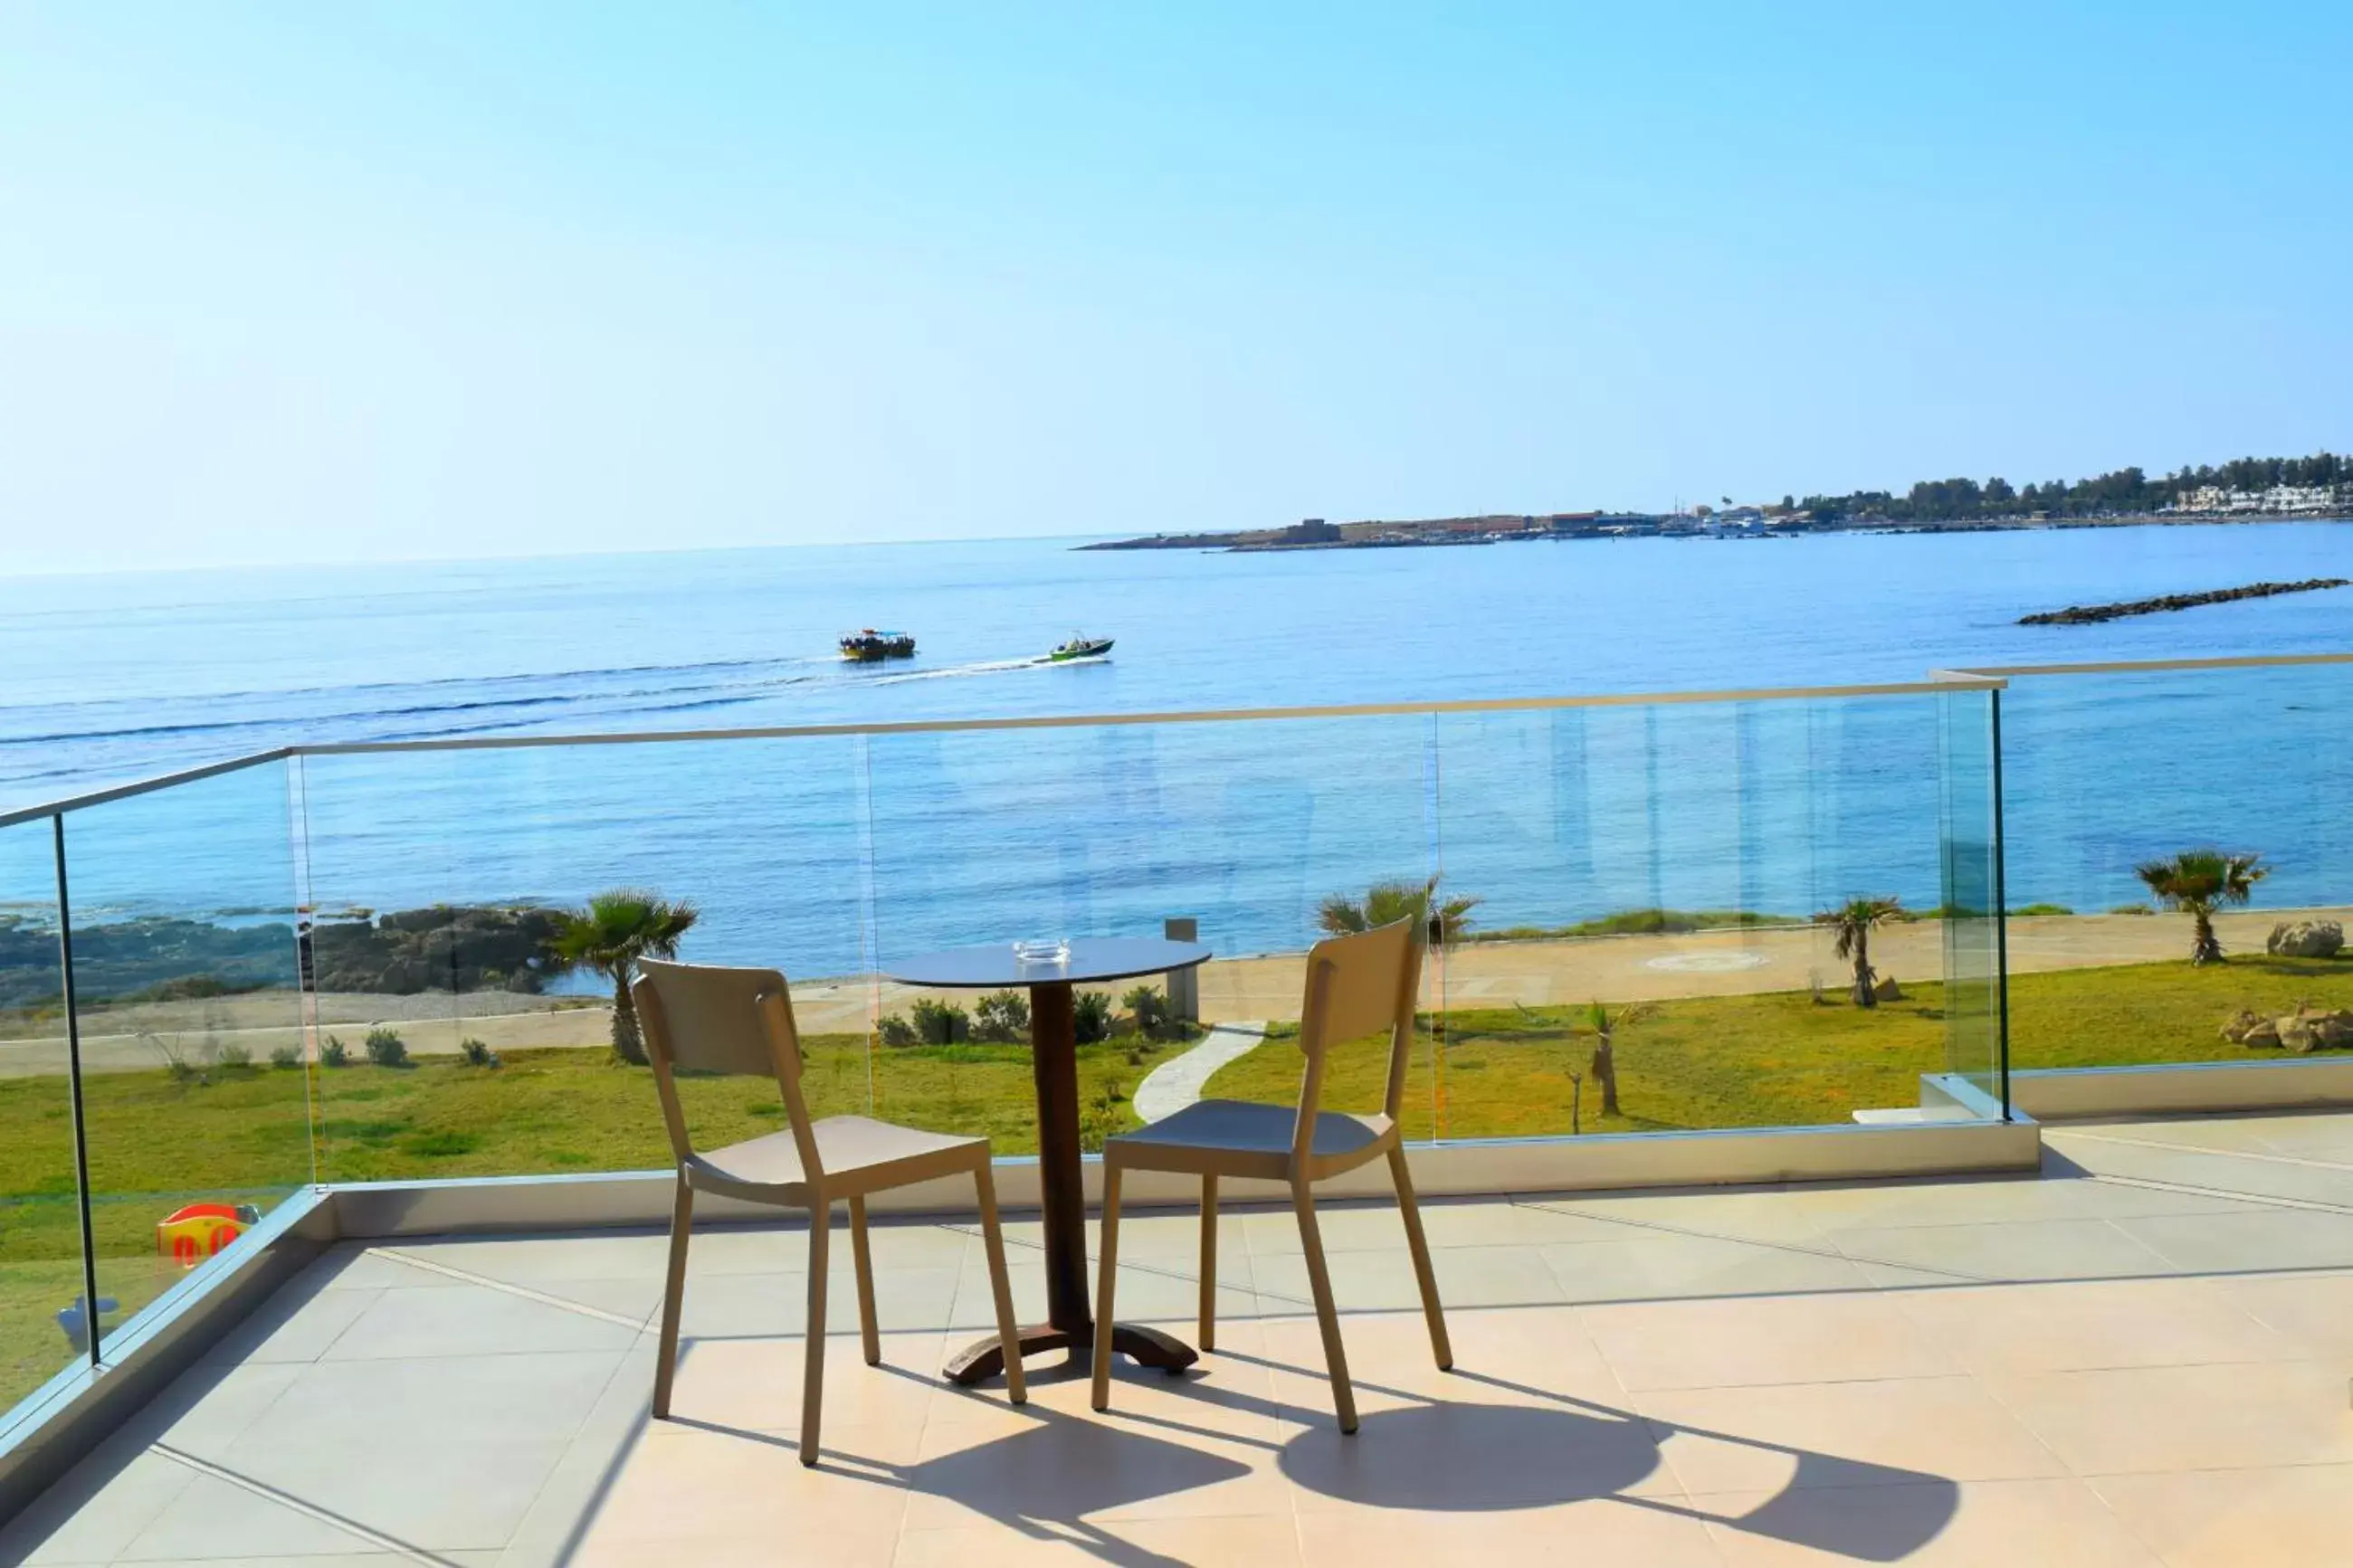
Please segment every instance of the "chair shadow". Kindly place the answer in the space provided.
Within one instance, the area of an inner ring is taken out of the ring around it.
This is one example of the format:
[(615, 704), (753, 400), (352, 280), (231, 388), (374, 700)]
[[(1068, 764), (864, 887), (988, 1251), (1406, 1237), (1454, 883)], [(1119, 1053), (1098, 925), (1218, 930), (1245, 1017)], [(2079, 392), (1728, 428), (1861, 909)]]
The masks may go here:
[[(1459, 1368), (1454, 1376), (1540, 1403), (1511, 1405), (1439, 1400), (1356, 1379), (1356, 1387), (1411, 1402), (1403, 1407), (1367, 1414), (1354, 1437), (1319, 1423), (1283, 1443), (1278, 1461), (1287, 1479), (1307, 1489), (1374, 1506), (1437, 1513), (1525, 1509), (1605, 1499), (1865, 1562), (1897, 1563), (1937, 1537), (1958, 1511), (1959, 1486), (1950, 1478), (1804, 1449), (1736, 1434), (1657, 1420), (1593, 1401)], [(1795, 1467), (1778, 1492), (1745, 1514), (1732, 1517), (1630, 1490), (1661, 1468), (1662, 1441), (1676, 1435), (1731, 1444), (1786, 1457)], [(1244, 1354), (1229, 1358), (1313, 1376), (1317, 1370)]]
[(1023, 1431), (894, 1471), (892, 1479), (913, 1492), (951, 1499), (967, 1510), (1040, 1541), (1077, 1545), (1103, 1561), (1127, 1568), (1181, 1568), (1180, 1561), (1137, 1545), (1117, 1534), (1118, 1521), (1093, 1522), (1089, 1516), (1250, 1476), (1251, 1467), (1185, 1443), (1029, 1406), (1023, 1409), (1036, 1422)]
[[(1166, 1560), (1084, 1521), (1090, 1514), (1239, 1478), (1250, 1467), (1191, 1446), (1199, 1441), (1269, 1450), (1290, 1483), (1324, 1496), (1408, 1512), (1461, 1513), (1525, 1510), (1603, 1499), (1867, 1563), (1898, 1563), (1940, 1535), (1958, 1510), (1959, 1485), (1949, 1478), (1655, 1418), (1475, 1371), (1458, 1368), (1453, 1376), (1526, 1401), (1514, 1404), (1439, 1399), (1358, 1379), (1356, 1387), (1406, 1402), (1364, 1416), (1357, 1435), (1343, 1436), (1326, 1415), (1281, 1442), (1191, 1425), (1172, 1415), (1117, 1409), (1112, 1421), (1066, 1415), (1034, 1403), (1018, 1408), (1038, 1424), (1018, 1434), (908, 1468), (868, 1467), (849, 1473), (953, 1500), (974, 1511), (1043, 1540), (1060, 1539), (1116, 1564), (1158, 1564)], [(1663, 1466), (1662, 1441), (1679, 1436), (1732, 1444), (1786, 1458), (1792, 1468), (1780, 1490), (1744, 1514), (1724, 1515), (1634, 1489)], [(1198, 1369), (1178, 1379), (1145, 1378), (1220, 1406), (1297, 1419), (1301, 1412), (1261, 1396), (1214, 1386)], [(1322, 1369), (1223, 1350), (1219, 1359), (1318, 1378)], [(1054, 1369), (1041, 1369), (1032, 1381), (1059, 1381)]]

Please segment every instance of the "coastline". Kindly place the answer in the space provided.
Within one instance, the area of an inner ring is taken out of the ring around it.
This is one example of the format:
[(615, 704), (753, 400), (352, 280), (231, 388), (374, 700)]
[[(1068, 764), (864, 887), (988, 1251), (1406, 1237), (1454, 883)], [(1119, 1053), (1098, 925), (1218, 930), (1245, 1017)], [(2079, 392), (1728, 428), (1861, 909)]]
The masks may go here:
[(1282, 528), (1153, 535), (1071, 545), (1073, 552), (1178, 551), (1241, 554), (1402, 548), (1456, 548), (1507, 542), (1604, 541), (1635, 538), (1718, 541), (1833, 534), (1890, 535), (2052, 531), (2116, 528), (2353, 522), (2353, 510), (2338, 508), (2313, 511), (2122, 513), (2075, 517), (1978, 518), (1948, 521), (1914, 521), (1869, 517), (1730, 527), (1684, 514), (1602, 514), (1609, 521), (1560, 526), (1553, 520), (1568, 514), (1525, 514), (1386, 521), (1372, 520), (1338, 525), (1342, 530), (1378, 528), (1386, 531), (1377, 536), (1284, 540)]

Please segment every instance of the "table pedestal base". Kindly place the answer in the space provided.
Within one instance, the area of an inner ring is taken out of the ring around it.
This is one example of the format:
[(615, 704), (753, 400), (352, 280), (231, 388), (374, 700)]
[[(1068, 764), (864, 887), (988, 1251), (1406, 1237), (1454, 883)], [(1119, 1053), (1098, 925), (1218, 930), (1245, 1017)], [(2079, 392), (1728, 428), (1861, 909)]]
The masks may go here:
[[(1198, 1352), (1182, 1342), (1155, 1329), (1123, 1323), (1113, 1326), (1113, 1348), (1144, 1366), (1156, 1367), (1174, 1376), (1198, 1361)], [(1002, 1345), (995, 1334), (977, 1340), (951, 1359), (944, 1374), (957, 1384), (969, 1385), (1003, 1373)], [(1078, 1332), (1045, 1324), (1021, 1328), (1018, 1338), (1024, 1357), (1056, 1349), (1070, 1349), (1074, 1362), (1092, 1346), (1092, 1329)]]

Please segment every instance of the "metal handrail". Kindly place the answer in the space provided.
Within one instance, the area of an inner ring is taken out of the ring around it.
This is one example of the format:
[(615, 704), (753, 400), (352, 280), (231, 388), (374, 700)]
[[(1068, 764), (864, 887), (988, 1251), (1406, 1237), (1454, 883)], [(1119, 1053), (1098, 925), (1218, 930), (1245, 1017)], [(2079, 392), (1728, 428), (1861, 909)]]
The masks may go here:
[(1, 813), (0, 828), (86, 808), (292, 757), (795, 739), (878, 735), (1271, 721), (1862, 698), (2001, 689), (2000, 679), (1963, 673), (1950, 679), (1832, 686), (1437, 700), (1422, 702), (1036, 716), (570, 734), (459, 737), (295, 744)]
[(2243, 656), (2188, 658), (1981, 667), (1935, 672), (1931, 674), (2004, 679), (2058, 675), (2150, 673), (2174, 671), (2309, 666), (2353, 663), (2353, 653)]

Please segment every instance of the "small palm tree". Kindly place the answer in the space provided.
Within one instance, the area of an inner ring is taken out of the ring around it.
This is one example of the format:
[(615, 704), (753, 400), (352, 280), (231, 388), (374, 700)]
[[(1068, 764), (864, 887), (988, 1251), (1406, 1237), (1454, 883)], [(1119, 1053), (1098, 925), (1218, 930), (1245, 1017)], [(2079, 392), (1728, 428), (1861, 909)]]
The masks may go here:
[(1852, 962), (1853, 968), (1852, 1001), (1857, 1007), (1875, 1007), (1874, 972), (1869, 959), (1869, 937), (1874, 928), (1905, 913), (1899, 898), (1858, 896), (1833, 909), (1817, 912), (1814, 922), (1831, 928), (1835, 932), (1834, 955)]
[(2190, 913), (2195, 923), (2191, 961), (2194, 965), (2224, 962), (2224, 953), (2213, 930), (2211, 917), (2217, 906), (2248, 904), (2253, 885), (2269, 874), (2259, 855), (2228, 853), (2210, 847), (2181, 851), (2167, 859), (2147, 862), (2136, 867), (2136, 873), (2164, 907)]
[(642, 958), (669, 959), (675, 956), (680, 941), (700, 917), (691, 903), (668, 900), (646, 889), (619, 889), (596, 894), (583, 910), (564, 914), (551, 946), (554, 957), (568, 970), (590, 969), (607, 979), (614, 988), (611, 1036), (615, 1057), (635, 1066), (647, 1062), (640, 1026), (629, 989), (638, 962)]
[(1340, 894), (1327, 897), (1318, 905), (1318, 923), (1324, 931), (1337, 936), (1372, 930), (1405, 919), (1424, 915), (1428, 921), (1428, 939), (1432, 945), (1446, 945), (1460, 940), (1470, 925), (1470, 912), (1481, 900), (1474, 897), (1457, 897), (1434, 903), (1437, 879), (1419, 885), (1400, 881), (1387, 881), (1374, 885), (1361, 901)]
[(1650, 1016), (1654, 1010), (1649, 1003), (1628, 1004), (1612, 1010), (1598, 999), (1590, 1004), (1587, 1018), (1598, 1042), (1591, 1061), (1591, 1070), (1601, 1089), (1603, 1115), (1620, 1115), (1614, 1051), (1615, 1035), (1624, 1027)]

